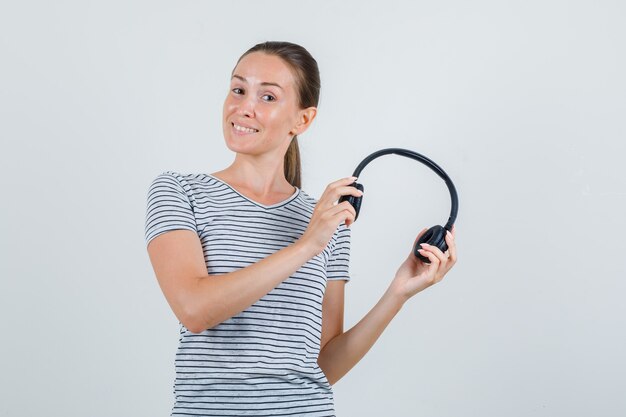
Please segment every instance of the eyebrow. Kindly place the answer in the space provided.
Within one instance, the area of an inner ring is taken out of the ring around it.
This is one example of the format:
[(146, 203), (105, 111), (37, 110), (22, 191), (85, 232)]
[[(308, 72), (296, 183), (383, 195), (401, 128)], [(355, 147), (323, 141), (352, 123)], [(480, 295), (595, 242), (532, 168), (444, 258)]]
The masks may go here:
[[(279, 84), (271, 82), (262, 82), (261, 85), (264, 86), (275, 86), (281, 89), (284, 89)], [(234, 78), (236, 78), (242, 81), (247, 83), (247, 80), (243, 77), (236, 74), (234, 74), (231, 79)]]

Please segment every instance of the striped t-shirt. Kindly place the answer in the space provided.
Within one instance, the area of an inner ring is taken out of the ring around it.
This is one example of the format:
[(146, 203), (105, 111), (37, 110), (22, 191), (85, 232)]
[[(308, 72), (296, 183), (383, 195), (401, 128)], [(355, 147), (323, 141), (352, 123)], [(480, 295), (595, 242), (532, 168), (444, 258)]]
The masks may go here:
[[(173, 387), (175, 402), (170, 415), (217, 416), (334, 416), (334, 401), (332, 388), (318, 364), (322, 323), (322, 303), (327, 280), (349, 280), (348, 269), (350, 245), (350, 230), (343, 221), (338, 227), (326, 248), (246, 310), (201, 333), (192, 333), (180, 322), (180, 338), (175, 360), (176, 376)], [(277, 204), (265, 205), (251, 200), (221, 180), (209, 174), (184, 174), (165, 170), (149, 185), (145, 225), (146, 246), (154, 237), (171, 230), (184, 229), (195, 231), (200, 239), (209, 276), (225, 274), (250, 265), (295, 242), (306, 230), (317, 201), (298, 188), (291, 197)]]

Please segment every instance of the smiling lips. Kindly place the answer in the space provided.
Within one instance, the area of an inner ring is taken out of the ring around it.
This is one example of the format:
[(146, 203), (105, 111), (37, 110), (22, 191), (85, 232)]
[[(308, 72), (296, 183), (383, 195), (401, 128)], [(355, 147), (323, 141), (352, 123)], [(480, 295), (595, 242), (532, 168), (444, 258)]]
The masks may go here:
[(232, 123), (233, 126), (236, 131), (244, 133), (255, 133), (259, 131), (256, 129), (251, 128), (243, 126), (238, 125), (234, 123)]

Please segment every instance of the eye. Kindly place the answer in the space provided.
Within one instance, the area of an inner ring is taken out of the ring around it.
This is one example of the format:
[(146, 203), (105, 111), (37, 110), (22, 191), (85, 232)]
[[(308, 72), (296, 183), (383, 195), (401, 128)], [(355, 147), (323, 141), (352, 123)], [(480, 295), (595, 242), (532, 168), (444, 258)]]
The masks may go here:
[(231, 91), (236, 94), (243, 94), (243, 89), (242, 89), (238, 87), (234, 88)]
[(266, 101), (275, 101), (276, 99), (275, 97), (269, 94), (265, 94), (267, 95), (263, 95), (262, 98)]

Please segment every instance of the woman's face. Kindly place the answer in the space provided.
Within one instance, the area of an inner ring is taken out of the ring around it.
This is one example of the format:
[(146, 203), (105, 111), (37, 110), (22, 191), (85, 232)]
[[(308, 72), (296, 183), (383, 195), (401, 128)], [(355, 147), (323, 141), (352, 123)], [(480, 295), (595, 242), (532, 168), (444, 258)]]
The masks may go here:
[(249, 154), (258, 154), (274, 151), (279, 156), (284, 155), (298, 123), (299, 115), (298, 95), (294, 78), (289, 66), (279, 57), (255, 51), (245, 56), (234, 69), (230, 84), (230, 89), (223, 106), (223, 131), (227, 146), (233, 151)]

